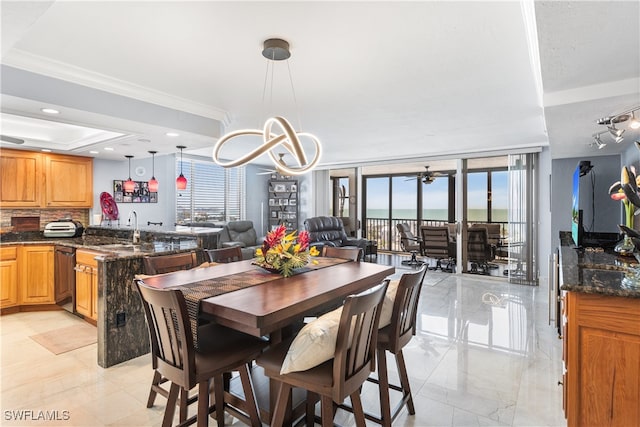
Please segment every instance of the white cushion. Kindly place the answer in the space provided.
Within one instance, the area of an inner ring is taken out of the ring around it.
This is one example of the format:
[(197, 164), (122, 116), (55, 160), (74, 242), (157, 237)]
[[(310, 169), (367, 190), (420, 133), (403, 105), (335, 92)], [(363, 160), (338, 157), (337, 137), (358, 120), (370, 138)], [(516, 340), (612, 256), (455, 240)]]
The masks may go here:
[[(308, 370), (329, 360), (334, 357), (339, 324), (342, 311), (341, 307), (319, 317), (315, 320), (305, 325), (299, 332), (292, 342), (283, 362), (280, 373), (285, 374), (292, 372)], [(390, 323), (394, 300), (398, 285), (398, 280), (390, 282), (385, 296), (381, 313), (379, 328), (386, 326)]]
[(338, 329), (342, 311), (342, 307), (337, 309), (323, 315), (303, 327), (292, 342), (283, 362), (280, 374), (283, 374), (299, 371), (303, 371), (319, 365), (333, 358), (335, 351)]
[(394, 280), (389, 283), (384, 299), (383, 304), (381, 311), (379, 325), (379, 330), (390, 324), (391, 320), (394, 302), (398, 287), (399, 280)]

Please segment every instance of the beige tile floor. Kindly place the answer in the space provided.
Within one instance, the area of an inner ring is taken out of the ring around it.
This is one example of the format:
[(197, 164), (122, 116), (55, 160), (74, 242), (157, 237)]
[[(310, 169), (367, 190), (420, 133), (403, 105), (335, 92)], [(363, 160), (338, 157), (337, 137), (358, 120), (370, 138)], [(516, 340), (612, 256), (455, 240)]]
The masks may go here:
[[(561, 407), (561, 390), (557, 385), (561, 369), (561, 343), (552, 327), (548, 326), (545, 289), (508, 284), (503, 280), (428, 272), (420, 303), (417, 335), (405, 349), (417, 415), (411, 416), (403, 410), (393, 426), (566, 426)], [(159, 426), (164, 408), (164, 399), (159, 397), (155, 406), (148, 410), (145, 405), (152, 373), (149, 356), (143, 356), (108, 369), (96, 366), (96, 344), (55, 356), (28, 336), (70, 325), (82, 321), (64, 311), (19, 313), (1, 317), (1, 404), (0, 425), (71, 426)], [(57, 411), (59, 421), (16, 421), (13, 416), (26, 411), (38, 416), (38, 411)], [(368, 383), (363, 389), (365, 407), (374, 412), (378, 404), (375, 387)], [(339, 410), (335, 422), (344, 425), (354, 425), (353, 417)], [(395, 371), (394, 361), (389, 358), (389, 367)], [(392, 380), (398, 377), (392, 372)]]

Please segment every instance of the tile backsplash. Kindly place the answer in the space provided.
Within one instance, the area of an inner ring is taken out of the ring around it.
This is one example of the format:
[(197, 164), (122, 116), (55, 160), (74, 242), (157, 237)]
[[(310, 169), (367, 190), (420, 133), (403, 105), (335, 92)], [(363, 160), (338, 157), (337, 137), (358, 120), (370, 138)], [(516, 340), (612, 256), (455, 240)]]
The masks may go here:
[(11, 217), (29, 217), (40, 216), (40, 230), (43, 230), (45, 225), (49, 222), (64, 218), (70, 218), (81, 222), (86, 227), (90, 226), (89, 215), (89, 209), (67, 208), (62, 208), (58, 209), (0, 209), (0, 228), (6, 231), (11, 230)]

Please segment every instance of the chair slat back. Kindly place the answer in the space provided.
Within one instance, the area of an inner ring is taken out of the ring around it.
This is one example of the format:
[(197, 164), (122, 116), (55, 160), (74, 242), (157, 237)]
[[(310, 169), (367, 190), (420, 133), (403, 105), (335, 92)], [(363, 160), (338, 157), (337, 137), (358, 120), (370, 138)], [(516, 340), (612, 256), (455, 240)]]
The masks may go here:
[(423, 242), (424, 252), (426, 256), (435, 257), (447, 257), (449, 254), (449, 230), (447, 226), (423, 226), (420, 228)]
[(210, 262), (227, 263), (243, 260), (241, 248), (238, 246), (234, 246), (232, 247), (228, 247), (217, 249), (211, 249), (205, 250)]
[(377, 333), (382, 303), (389, 281), (385, 280), (379, 285), (357, 295), (350, 295), (345, 301), (340, 320), (336, 343), (336, 352), (334, 360), (333, 373), (334, 378), (333, 397), (334, 401), (341, 402), (349, 395), (357, 390), (375, 368), (375, 357), (377, 341)]
[(419, 240), (413, 233), (408, 223), (397, 223), (396, 227), (400, 235), (401, 249), (407, 252), (414, 250), (421, 250), (421, 244)]
[(145, 273), (149, 275), (162, 274), (177, 271), (190, 269), (197, 266), (197, 258), (195, 252), (189, 252), (187, 253), (183, 253), (167, 255), (153, 256), (144, 256), (144, 263)]
[(361, 248), (350, 248), (340, 247), (324, 246), (323, 249), (322, 256), (344, 259), (355, 261), (361, 261), (363, 252)]
[(391, 330), (389, 336), (390, 346), (389, 350), (394, 354), (408, 343), (415, 334), (416, 324), (417, 308), (423, 282), (426, 272), (426, 266), (423, 266), (420, 270), (403, 274), (400, 279), (395, 297), (392, 313), (390, 325)]
[(488, 241), (488, 233), (486, 228), (482, 227), (470, 227), (467, 232), (468, 234), (468, 244), (467, 248), (468, 254), (468, 259), (471, 261), (484, 262), (492, 260), (491, 246)]
[(195, 384), (195, 351), (193, 338), (187, 313), (187, 309), (183, 294), (178, 290), (152, 288), (146, 285), (141, 280), (135, 279), (135, 284), (141, 295), (144, 309), (150, 334), (152, 355), (154, 359), (154, 366), (163, 376), (185, 388), (192, 388)]

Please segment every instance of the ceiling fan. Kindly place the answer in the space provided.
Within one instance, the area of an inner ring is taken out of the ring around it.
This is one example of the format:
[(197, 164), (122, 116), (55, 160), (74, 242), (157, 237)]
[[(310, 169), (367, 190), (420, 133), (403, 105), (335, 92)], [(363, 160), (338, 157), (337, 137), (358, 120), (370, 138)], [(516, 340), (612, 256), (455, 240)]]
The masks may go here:
[(425, 170), (424, 172), (420, 172), (414, 177), (407, 179), (407, 181), (414, 179), (416, 179), (420, 180), (425, 184), (430, 184), (435, 181), (435, 178), (447, 175), (439, 172), (433, 172), (429, 170), (429, 166), (425, 166)]
[(24, 144), (25, 141), (23, 139), (15, 138), (10, 136), (4, 135), (0, 135), (0, 140), (6, 142), (16, 144)]
[[(262, 168), (260, 169), (264, 171), (256, 174), (258, 175), (266, 175), (275, 173), (279, 173), (281, 175), (287, 175), (276, 165), (275, 169), (268, 169)], [(286, 164), (283, 158), (286, 154), (287, 153), (278, 153), (278, 163), (284, 165), (282, 166), (286, 166)]]

